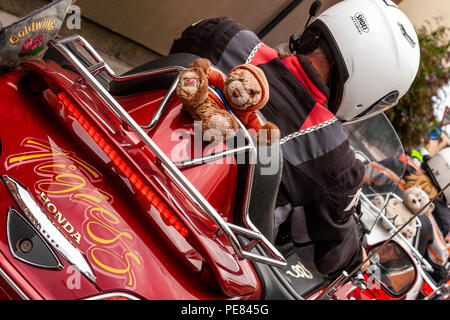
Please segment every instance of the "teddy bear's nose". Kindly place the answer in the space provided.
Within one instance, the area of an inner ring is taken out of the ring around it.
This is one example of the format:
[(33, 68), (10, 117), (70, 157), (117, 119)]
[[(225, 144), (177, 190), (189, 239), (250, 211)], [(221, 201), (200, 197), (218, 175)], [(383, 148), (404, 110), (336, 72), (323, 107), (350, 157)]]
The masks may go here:
[(233, 96), (236, 97), (240, 97), (241, 95), (239, 90), (237, 89), (236, 88), (233, 92)]

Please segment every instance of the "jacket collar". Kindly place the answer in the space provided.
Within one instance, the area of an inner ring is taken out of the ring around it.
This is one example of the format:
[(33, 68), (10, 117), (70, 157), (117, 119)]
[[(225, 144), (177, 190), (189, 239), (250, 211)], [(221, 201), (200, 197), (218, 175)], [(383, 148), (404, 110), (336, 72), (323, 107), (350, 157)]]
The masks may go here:
[(307, 89), (314, 97), (319, 104), (328, 103), (329, 93), (329, 89), (324, 80), (320, 76), (318, 72), (314, 67), (311, 62), (306, 56), (300, 55), (291, 55), (281, 60), (289, 70)]

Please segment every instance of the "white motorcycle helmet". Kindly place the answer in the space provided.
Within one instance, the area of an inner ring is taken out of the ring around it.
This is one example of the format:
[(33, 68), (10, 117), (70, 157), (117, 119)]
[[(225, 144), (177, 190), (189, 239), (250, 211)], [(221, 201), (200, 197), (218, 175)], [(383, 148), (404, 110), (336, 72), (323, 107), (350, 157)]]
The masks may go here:
[[(438, 152), (437, 154), (430, 158), (426, 162), (425, 169), (435, 185), (438, 189), (440, 191), (447, 186), (450, 182), (450, 147), (447, 147)], [(446, 188), (443, 193), (446, 203), (450, 206), (450, 187)]]
[(326, 53), (331, 65), (329, 84), (331, 95), (328, 102), (330, 110), (343, 122), (351, 122), (363, 120), (395, 106), (411, 85), (418, 71), (420, 56), (419, 42), (414, 28), (410, 21), (400, 10), (396, 4), (389, 0), (345, 0), (334, 5), (323, 12), (300, 34), (291, 36), (290, 50), (300, 54), (305, 54), (320, 46)]

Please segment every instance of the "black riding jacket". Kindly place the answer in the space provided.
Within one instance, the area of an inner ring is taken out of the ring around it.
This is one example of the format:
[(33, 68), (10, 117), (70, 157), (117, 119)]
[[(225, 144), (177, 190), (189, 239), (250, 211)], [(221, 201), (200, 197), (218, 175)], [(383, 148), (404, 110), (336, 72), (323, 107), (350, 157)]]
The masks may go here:
[(174, 40), (171, 53), (191, 53), (208, 59), (226, 74), (236, 65), (250, 63), (259, 66), (264, 72), (270, 85), (270, 100), (261, 111), (266, 119), (275, 123), (281, 129), (281, 139), (284, 161), (282, 179), (276, 205), (275, 218), (303, 207), (305, 214), (308, 237), (314, 245), (314, 261), (318, 270), (325, 276), (333, 277), (345, 270), (350, 271), (362, 261), (362, 251), (353, 214), (358, 201), (364, 175), (364, 166), (355, 156), (348, 143), (346, 133), (341, 124), (326, 107), (328, 88), (308, 59), (303, 56), (291, 56), (281, 60), (275, 50), (267, 46), (252, 32), (229, 18), (222, 17), (202, 21), (187, 28), (179, 39)]

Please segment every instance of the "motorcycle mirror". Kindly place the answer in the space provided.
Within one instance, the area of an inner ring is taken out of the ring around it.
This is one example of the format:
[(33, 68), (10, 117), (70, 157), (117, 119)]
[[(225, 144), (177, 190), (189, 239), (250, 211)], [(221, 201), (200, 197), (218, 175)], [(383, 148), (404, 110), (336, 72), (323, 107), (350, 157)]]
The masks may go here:
[(411, 288), (416, 281), (417, 277), (417, 268), (409, 254), (397, 243), (391, 240), (387, 243), (384, 241), (370, 248), (371, 249), (367, 252), (377, 258), (371, 259), (372, 265), (367, 271), (371, 279), (390, 295), (396, 297), (400, 297), (406, 294)]

